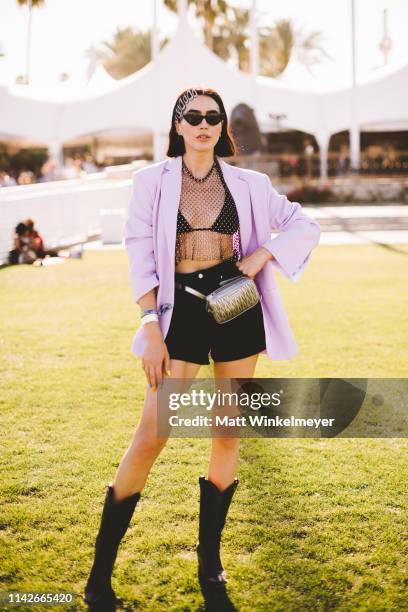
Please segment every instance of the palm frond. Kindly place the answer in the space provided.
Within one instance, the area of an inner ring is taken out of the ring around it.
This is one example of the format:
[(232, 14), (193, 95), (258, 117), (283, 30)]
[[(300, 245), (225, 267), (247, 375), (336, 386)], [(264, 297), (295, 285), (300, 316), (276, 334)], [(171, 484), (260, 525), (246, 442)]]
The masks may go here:
[(319, 64), (324, 58), (333, 61), (333, 57), (327, 53), (322, 44), (325, 39), (320, 32), (314, 31), (305, 36), (299, 35), (299, 39), (297, 45), (297, 57), (300, 62), (304, 64), (307, 68), (313, 65)]
[[(97, 52), (105, 68), (112, 77), (116, 79), (121, 79), (143, 68), (151, 59), (151, 31), (144, 32), (134, 30), (129, 26), (124, 28), (117, 28), (111, 40), (101, 42), (102, 47)], [(161, 49), (168, 39), (160, 41), (159, 45)]]
[[(31, 5), (33, 8), (36, 7), (40, 8), (41, 7), (45, 4), (45, 0), (31, 0)], [(29, 0), (17, 0), (18, 5), (21, 6), (25, 6), (30, 4)]]

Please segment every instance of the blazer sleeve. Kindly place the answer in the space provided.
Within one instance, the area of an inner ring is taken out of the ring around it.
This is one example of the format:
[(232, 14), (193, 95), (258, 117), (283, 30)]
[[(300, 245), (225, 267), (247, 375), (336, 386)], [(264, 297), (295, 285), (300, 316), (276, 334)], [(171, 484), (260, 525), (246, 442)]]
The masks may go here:
[(266, 248), (275, 258), (270, 263), (286, 277), (294, 282), (298, 281), (304, 270), (314, 247), (318, 244), (321, 232), (319, 224), (311, 217), (304, 212), (300, 204), (296, 202), (290, 202), (286, 196), (278, 193), (273, 187), (268, 176), (264, 175), (267, 182), (267, 202), (270, 225), (270, 230), (278, 230), (280, 233), (260, 246)]
[(133, 296), (136, 302), (153, 288), (160, 284), (156, 272), (156, 264), (153, 245), (153, 199), (137, 171), (133, 176), (132, 192), (124, 228), (124, 241), (129, 261), (129, 270)]

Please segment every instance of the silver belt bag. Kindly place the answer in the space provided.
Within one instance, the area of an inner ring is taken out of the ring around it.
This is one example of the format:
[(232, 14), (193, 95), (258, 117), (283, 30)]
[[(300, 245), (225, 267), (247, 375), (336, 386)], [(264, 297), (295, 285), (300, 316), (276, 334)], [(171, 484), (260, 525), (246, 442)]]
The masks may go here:
[(240, 275), (223, 281), (218, 284), (221, 286), (209, 294), (205, 295), (194, 289), (176, 282), (175, 286), (182, 289), (195, 296), (206, 301), (206, 310), (211, 313), (217, 323), (222, 324), (232, 320), (257, 305), (261, 299), (254, 280), (244, 275)]

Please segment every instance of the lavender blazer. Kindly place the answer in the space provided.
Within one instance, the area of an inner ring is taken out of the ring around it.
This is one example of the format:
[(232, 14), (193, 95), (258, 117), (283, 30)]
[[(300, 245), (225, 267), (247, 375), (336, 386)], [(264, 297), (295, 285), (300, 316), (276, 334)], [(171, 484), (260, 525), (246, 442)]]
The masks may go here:
[[(305, 268), (312, 250), (319, 243), (320, 227), (316, 221), (304, 213), (299, 203), (291, 202), (283, 195), (279, 195), (272, 186), (268, 175), (259, 172), (232, 166), (217, 156), (226, 183), (236, 203), (239, 218), (243, 255), (251, 254), (259, 246), (267, 247), (277, 261), (269, 260), (255, 278), (261, 298), (266, 340), (266, 354), (272, 360), (288, 360), (299, 353), (280, 295), (275, 276), (275, 268), (292, 281), (298, 281)], [(175, 248), (177, 215), (181, 190), (182, 170), (182, 157), (178, 156), (138, 169), (133, 176), (132, 194), (124, 230), (124, 239), (130, 265), (130, 277), (134, 300), (137, 301), (154, 287), (158, 287), (157, 300), (160, 327), (164, 338), (169, 328), (174, 300)], [(143, 325), (135, 333), (132, 345), (133, 355), (142, 356), (146, 341)], [(271, 238), (272, 230), (279, 230), (279, 234)]]

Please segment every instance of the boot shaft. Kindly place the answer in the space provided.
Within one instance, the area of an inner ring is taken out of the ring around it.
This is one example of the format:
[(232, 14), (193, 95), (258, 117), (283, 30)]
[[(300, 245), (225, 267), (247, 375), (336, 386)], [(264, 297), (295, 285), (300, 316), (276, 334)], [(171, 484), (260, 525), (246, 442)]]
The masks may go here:
[(203, 476), (199, 476), (200, 494), (200, 528), (204, 528), (207, 534), (209, 529), (215, 531), (220, 536), (225, 525), (226, 519), (231, 502), (239, 482), (236, 478), (224, 491), (220, 491), (214, 483)]
[(200, 502), (199, 535), (197, 547), (197, 552), (199, 564), (200, 574), (206, 580), (213, 583), (221, 583), (226, 582), (226, 579), (220, 557), (220, 548), (222, 531), (226, 522), (226, 518), (230, 504), (238, 483), (238, 479), (235, 479), (224, 491), (220, 491), (216, 485), (201, 475), (199, 479), (200, 491)]
[(123, 499), (118, 502), (114, 500), (114, 490), (113, 485), (109, 484), (106, 493), (99, 530), (95, 542), (95, 556), (85, 589), (85, 602), (90, 603), (114, 599), (114, 594), (111, 585), (111, 577), (120, 542), (128, 528), (136, 506), (140, 498), (139, 492)]
[(109, 541), (113, 544), (121, 540), (128, 528), (136, 506), (140, 499), (141, 494), (138, 492), (121, 500), (118, 502), (114, 500), (114, 487), (110, 483), (107, 488), (101, 520), (101, 522), (97, 538), (97, 542), (101, 542)]

